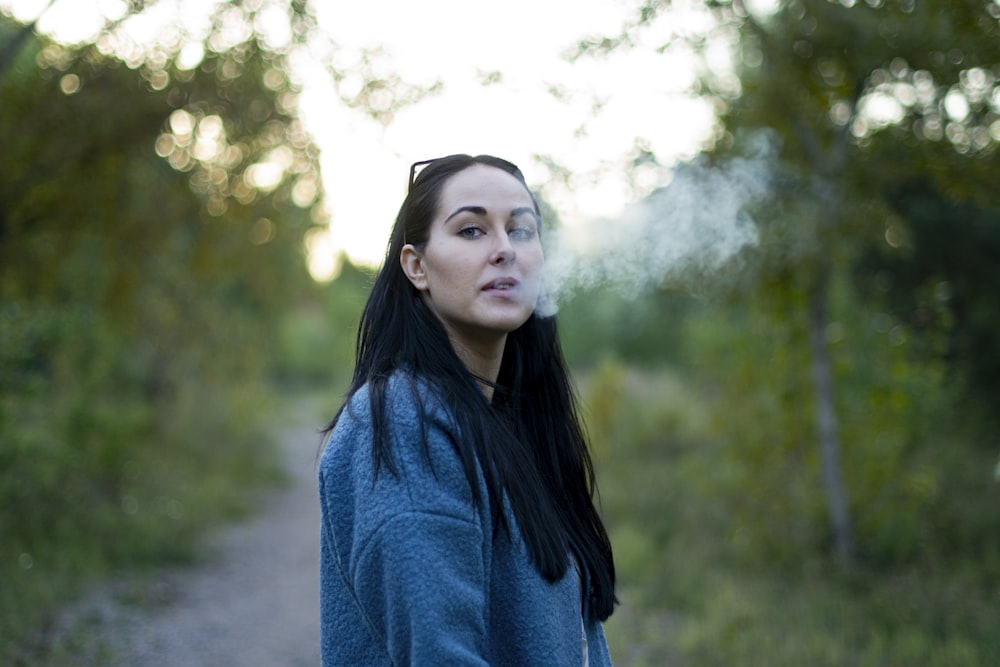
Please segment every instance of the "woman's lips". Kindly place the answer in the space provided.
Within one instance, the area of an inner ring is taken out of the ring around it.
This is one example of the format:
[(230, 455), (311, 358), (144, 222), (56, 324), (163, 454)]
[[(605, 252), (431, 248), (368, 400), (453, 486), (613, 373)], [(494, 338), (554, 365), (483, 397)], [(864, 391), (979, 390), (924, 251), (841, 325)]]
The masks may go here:
[(483, 289), (508, 289), (514, 287), (516, 287), (519, 281), (511, 277), (502, 277), (489, 282), (485, 285)]
[(518, 286), (519, 281), (511, 277), (503, 277), (490, 281), (481, 289), (494, 294), (501, 295), (511, 292)]

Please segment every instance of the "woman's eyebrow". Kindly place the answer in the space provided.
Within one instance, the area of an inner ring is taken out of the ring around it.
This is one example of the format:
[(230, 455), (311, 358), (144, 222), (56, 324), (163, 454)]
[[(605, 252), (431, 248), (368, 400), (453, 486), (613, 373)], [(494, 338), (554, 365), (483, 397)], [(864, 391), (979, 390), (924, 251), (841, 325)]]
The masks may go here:
[[(488, 213), (484, 206), (469, 205), (467, 206), (462, 206), (453, 211), (444, 221), (445, 224), (458, 214), (465, 212), (470, 212), (476, 215), (484, 216)], [(533, 207), (519, 207), (511, 210), (510, 217), (513, 218), (525, 214), (529, 214), (536, 218), (538, 217)]]
[(481, 216), (485, 216), (487, 212), (484, 206), (461, 206), (450, 214), (445, 220), (445, 224), (458, 214), (465, 212), (470, 212)]
[(533, 207), (520, 207), (512, 210), (510, 216), (512, 218), (519, 216), (519, 215), (528, 214), (537, 219), (539, 218), (538, 214)]

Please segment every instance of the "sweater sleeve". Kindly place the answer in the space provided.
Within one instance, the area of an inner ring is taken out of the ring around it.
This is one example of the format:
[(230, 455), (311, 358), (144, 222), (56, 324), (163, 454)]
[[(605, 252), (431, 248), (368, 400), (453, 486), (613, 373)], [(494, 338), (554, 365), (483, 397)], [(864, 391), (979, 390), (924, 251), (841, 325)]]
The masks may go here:
[[(484, 544), (491, 534), (482, 524), (482, 514), (474, 509), (471, 490), (453, 445), (450, 426), (438, 415), (430, 415), (397, 388), (391, 399), (388, 426), (392, 438), (395, 475), (385, 467), (373, 478), (369, 429), (363, 427), (366, 416), (363, 411), (348, 420), (363, 429), (345, 440), (331, 440), (321, 471), (324, 510), (329, 517), (341, 573), (377, 644), (382, 645), (393, 665), (486, 665), (489, 587)], [(337, 467), (338, 454), (349, 457)], [(348, 436), (354, 430), (345, 424)]]
[(484, 648), (486, 634), (485, 617), (485, 580), (479, 546), (481, 534), (477, 526), (459, 518), (427, 512), (407, 512), (396, 515), (384, 523), (356, 561), (355, 585), (360, 599), (366, 601), (367, 613), (378, 631), (384, 635), (387, 648), (394, 665), (485, 665)]

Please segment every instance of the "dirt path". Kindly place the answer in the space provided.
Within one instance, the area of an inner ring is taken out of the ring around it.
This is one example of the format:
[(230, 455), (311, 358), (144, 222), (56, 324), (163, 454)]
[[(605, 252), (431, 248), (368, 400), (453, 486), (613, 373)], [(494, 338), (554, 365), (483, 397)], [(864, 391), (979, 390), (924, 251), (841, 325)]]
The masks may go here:
[(137, 606), (106, 600), (92, 609), (101, 638), (94, 640), (99, 654), (94, 664), (152, 667), (290, 667), (319, 665), (318, 608), (318, 548), (319, 512), (316, 493), (315, 470), (318, 439), (315, 429), (318, 423), (302, 414), (290, 417), (288, 426), (280, 431), (290, 485), (267, 495), (260, 513), (246, 521), (221, 530), (209, 544), (211, 557), (195, 568), (162, 573), (143, 594), (147, 604)]

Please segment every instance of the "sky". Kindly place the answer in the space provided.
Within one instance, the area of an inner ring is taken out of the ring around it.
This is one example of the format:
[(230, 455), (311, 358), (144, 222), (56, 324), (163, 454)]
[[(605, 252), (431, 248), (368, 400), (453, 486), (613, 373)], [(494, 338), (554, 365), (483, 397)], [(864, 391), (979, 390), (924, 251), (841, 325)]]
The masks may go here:
[[(404, 195), (410, 162), (458, 152), (495, 154), (519, 164), (532, 185), (548, 182), (551, 174), (531, 157), (541, 153), (572, 169), (577, 178), (572, 190), (550, 187), (544, 192), (566, 224), (590, 217), (616, 215), (632, 197), (623, 172), (617, 169), (593, 182), (589, 176), (605, 165), (618, 165), (640, 137), (664, 159), (693, 155), (712, 132), (712, 118), (705, 104), (683, 93), (692, 80), (691, 65), (638, 51), (602, 59), (586, 58), (571, 64), (563, 55), (583, 36), (615, 31), (630, 14), (634, 3), (615, 0), (509, 0), (505, 3), (434, 0), (428, 2), (320, 3), (319, 19), (345, 48), (385, 44), (390, 66), (406, 79), (422, 85), (441, 79), (443, 92), (402, 112), (384, 129), (345, 109), (319, 103), (321, 92), (305, 94), (306, 120), (323, 149), (322, 168), (330, 199), (332, 238), (346, 247), (352, 257), (378, 262), (384, 253), (388, 230)], [(482, 86), (484, 73), (500, 72), (500, 83)], [(549, 93), (550, 86), (565, 91), (561, 100)], [(599, 115), (591, 111), (595, 100), (603, 102)]]
[[(508, 0), (502, 3), (471, 0), (381, 0), (377, 2), (315, 2), (318, 21), (338, 45), (345, 66), (359, 49), (381, 49), (377, 67), (418, 86), (441, 82), (440, 92), (396, 114), (386, 127), (337, 102), (329, 79), (303, 64), (302, 116), (321, 151), (321, 167), (330, 218), (329, 231), (310, 238), (310, 268), (319, 280), (336, 274), (336, 257), (343, 251), (355, 262), (376, 265), (382, 260), (389, 230), (405, 192), (410, 163), (455, 152), (496, 154), (520, 165), (530, 185), (541, 189), (567, 226), (618, 215), (631, 202), (670, 177), (661, 170), (635, 174), (631, 183), (620, 166), (639, 140), (666, 163), (692, 157), (713, 133), (713, 118), (708, 104), (685, 93), (694, 78), (693, 61), (684, 55), (658, 55), (645, 47), (571, 62), (564, 55), (584, 36), (613, 34), (633, 15), (639, 0)], [(101, 15), (122, 11), (122, 0), (59, 0), (41, 28), (67, 40), (96, 27)], [(569, 187), (558, 186), (535, 155), (547, 155), (572, 171)], [(44, 0), (0, 0), (0, 5), (24, 20), (48, 3)], [(182, 14), (204, 11), (205, 0), (160, 0), (178, 6)], [(678, 20), (696, 28), (705, 20), (676, 2)], [(645, 37), (652, 44), (659, 37), (654, 32)], [(358, 83), (349, 79), (342, 84), (347, 89)], [(491, 72), (495, 82), (483, 85)]]

